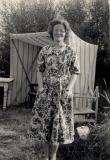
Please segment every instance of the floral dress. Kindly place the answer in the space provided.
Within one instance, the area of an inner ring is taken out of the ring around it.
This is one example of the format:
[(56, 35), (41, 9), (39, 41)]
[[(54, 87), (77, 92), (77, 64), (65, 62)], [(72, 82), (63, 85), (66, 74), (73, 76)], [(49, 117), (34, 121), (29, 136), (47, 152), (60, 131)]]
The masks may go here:
[(30, 130), (31, 132), (31, 136), (40, 142), (44, 142), (48, 141), (50, 143), (60, 143), (64, 144), (71, 143), (74, 141), (74, 110), (71, 97), (67, 96), (65, 92), (70, 79), (71, 74), (79, 74), (79, 67), (77, 59), (76, 54), (70, 46), (66, 46), (63, 51), (59, 50), (52, 46), (48, 45), (44, 47), (43, 47), (40, 52), (38, 56), (38, 69), (42, 72), (43, 80), (43, 91), (36, 94), (36, 97), (33, 109), (33, 116), (31, 120)]

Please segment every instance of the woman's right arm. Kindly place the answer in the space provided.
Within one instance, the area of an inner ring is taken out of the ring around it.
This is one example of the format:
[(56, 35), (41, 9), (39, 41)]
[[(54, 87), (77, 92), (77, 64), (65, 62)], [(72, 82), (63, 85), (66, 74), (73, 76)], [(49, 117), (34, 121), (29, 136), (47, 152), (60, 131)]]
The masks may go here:
[(37, 61), (37, 80), (38, 86), (38, 90), (41, 91), (43, 90), (43, 73), (45, 70), (45, 56), (44, 56), (46, 51), (44, 46), (39, 53)]
[(43, 91), (43, 80), (42, 71), (41, 73), (38, 69), (37, 74), (37, 79), (38, 87), (38, 91), (41, 91), (39, 92)]

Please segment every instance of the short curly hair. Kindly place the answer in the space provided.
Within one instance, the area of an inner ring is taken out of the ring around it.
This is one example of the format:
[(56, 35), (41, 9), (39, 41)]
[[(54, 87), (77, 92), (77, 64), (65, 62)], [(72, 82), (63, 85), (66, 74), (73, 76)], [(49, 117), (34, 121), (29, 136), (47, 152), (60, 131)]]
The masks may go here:
[(53, 41), (53, 30), (55, 25), (60, 24), (64, 26), (66, 34), (64, 40), (64, 42), (68, 44), (69, 42), (69, 37), (71, 28), (68, 22), (64, 19), (53, 19), (50, 23), (48, 28), (48, 32), (50, 36), (50, 37)]

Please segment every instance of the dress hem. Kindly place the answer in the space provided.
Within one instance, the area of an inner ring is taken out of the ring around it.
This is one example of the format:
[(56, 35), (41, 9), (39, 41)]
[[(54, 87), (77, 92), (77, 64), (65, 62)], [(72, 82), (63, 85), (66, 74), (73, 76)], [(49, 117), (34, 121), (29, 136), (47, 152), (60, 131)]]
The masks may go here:
[(45, 143), (52, 144), (70, 144), (74, 142), (74, 138), (71, 140), (65, 140), (64, 142), (60, 142), (56, 141), (55, 143), (55, 141), (51, 141), (50, 139), (50, 141), (46, 140), (38, 140), (37, 138), (31, 137), (31, 139), (29, 136), (29, 140), (30, 139), (33, 141), (33, 140), (36, 141), (37, 144), (37, 142), (41, 144)]

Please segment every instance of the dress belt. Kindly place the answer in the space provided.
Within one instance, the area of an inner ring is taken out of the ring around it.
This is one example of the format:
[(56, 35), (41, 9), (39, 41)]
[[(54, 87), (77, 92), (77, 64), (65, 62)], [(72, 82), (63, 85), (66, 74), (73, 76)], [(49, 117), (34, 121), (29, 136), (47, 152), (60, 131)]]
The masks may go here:
[(57, 77), (53, 76), (49, 77), (50, 80), (54, 82), (55, 81), (61, 81), (66, 79), (67, 78), (69, 77), (66, 75), (62, 76), (64, 77)]

